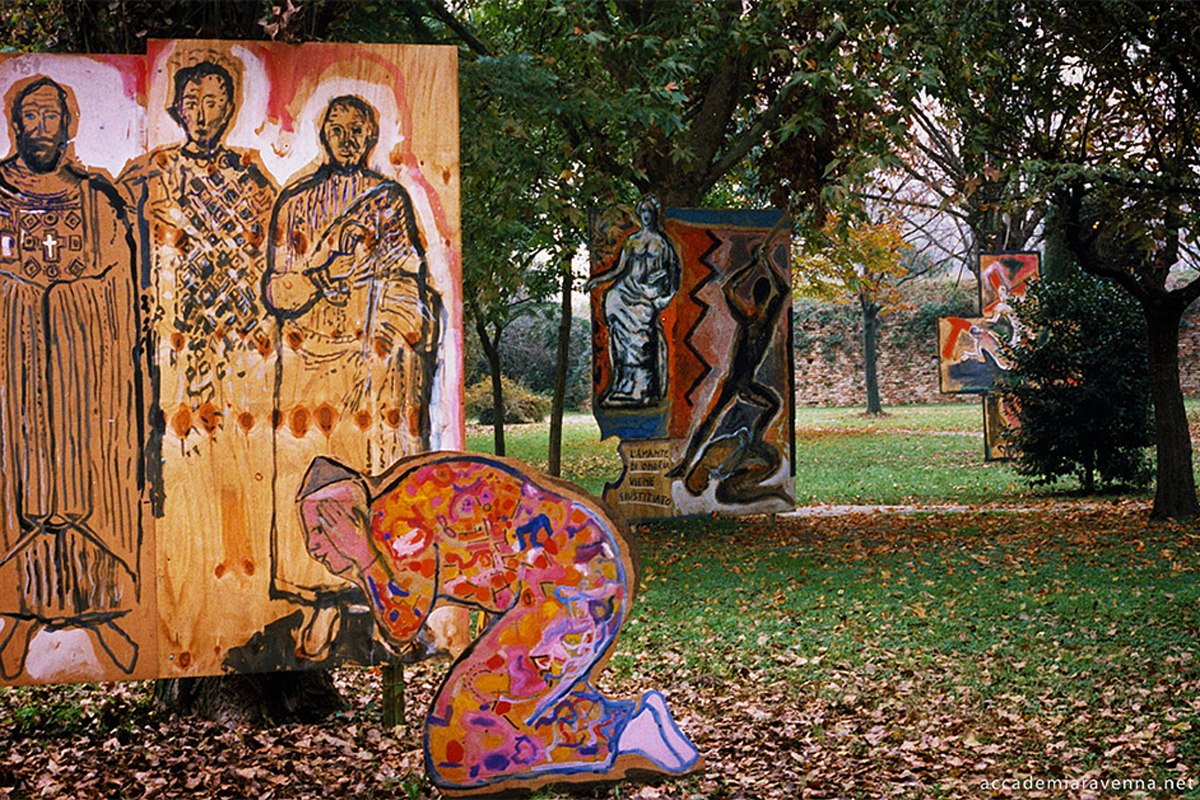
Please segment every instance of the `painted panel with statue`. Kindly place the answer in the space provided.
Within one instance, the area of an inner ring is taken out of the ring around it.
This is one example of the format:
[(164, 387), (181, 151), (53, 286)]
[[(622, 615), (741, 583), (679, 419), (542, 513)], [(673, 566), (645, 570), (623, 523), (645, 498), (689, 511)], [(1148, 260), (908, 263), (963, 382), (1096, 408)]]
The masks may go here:
[(645, 197), (633, 211), (615, 209), (593, 215), (591, 222), (593, 351), (593, 409), (603, 437), (619, 436), (624, 473), (605, 489), (605, 500), (633, 519), (707, 513), (762, 513), (791, 509), (795, 503), (790, 344), (790, 284), (788, 234), (783, 212), (760, 212), (662, 209), (653, 197)]

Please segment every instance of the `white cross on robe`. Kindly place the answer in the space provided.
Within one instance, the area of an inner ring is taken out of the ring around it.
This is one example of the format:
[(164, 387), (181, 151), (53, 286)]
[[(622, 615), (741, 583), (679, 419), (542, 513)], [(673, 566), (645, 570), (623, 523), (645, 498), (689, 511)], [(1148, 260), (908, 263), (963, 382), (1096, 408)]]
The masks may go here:
[(48, 232), (45, 239), (41, 242), (44, 250), (46, 259), (50, 261), (57, 260), (58, 257), (56, 249), (61, 242), (54, 238), (53, 232)]

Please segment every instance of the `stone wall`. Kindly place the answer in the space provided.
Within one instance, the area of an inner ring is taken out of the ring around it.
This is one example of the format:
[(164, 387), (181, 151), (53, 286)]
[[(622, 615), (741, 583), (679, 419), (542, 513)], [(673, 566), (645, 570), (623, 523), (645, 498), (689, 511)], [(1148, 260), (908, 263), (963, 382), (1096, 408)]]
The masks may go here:
[[(862, 352), (862, 329), (857, 305), (817, 304), (799, 300), (794, 320), (796, 387), (797, 406), (866, 406)], [(883, 406), (962, 401), (962, 396), (939, 394), (936, 323), (929, 325), (931, 306), (928, 301), (883, 317), (879, 339), (878, 375)], [(1195, 304), (1185, 318), (1180, 334), (1180, 357), (1181, 375), (1185, 396), (1200, 397), (1200, 304)]]

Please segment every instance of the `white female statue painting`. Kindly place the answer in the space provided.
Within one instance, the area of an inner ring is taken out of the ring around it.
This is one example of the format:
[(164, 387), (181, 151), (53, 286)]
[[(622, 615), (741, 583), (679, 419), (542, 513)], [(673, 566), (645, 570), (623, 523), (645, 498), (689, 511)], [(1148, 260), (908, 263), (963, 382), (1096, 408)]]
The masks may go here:
[(666, 396), (668, 368), (667, 339), (660, 316), (679, 288), (681, 272), (680, 258), (661, 226), (661, 204), (652, 196), (646, 196), (637, 205), (636, 212), (642, 228), (624, 241), (618, 260), (612, 269), (591, 278), (585, 286), (587, 291), (607, 282), (612, 282), (603, 297), (603, 310), (608, 332), (608, 347), (612, 369), (610, 384), (599, 395), (597, 402), (601, 406), (642, 408), (657, 405)]

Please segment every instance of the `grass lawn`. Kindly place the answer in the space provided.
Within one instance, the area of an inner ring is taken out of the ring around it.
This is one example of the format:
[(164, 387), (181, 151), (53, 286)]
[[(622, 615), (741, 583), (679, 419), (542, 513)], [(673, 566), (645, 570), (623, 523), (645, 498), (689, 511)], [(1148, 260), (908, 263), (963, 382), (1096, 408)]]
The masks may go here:
[[(701, 797), (881, 797), (890, 795), (944, 797), (1000, 796), (980, 789), (984, 780), (1024, 777), (1164, 780), (1181, 775), (1197, 779), (1195, 791), (1167, 795), (1200, 797), (1200, 580), (1200, 536), (1195, 529), (1146, 526), (1139, 504), (1113, 504), (1087, 510), (1051, 505), (1036, 513), (865, 515), (799, 521), (711, 520), (638, 528), (645, 560), (645, 587), (625, 651), (613, 661), (613, 674), (636, 684), (667, 685), (673, 705), (695, 709), (690, 732), (716, 748), (735, 774), (719, 771), (698, 783)], [(1087, 797), (1085, 792), (1054, 792), (1047, 796)]]
[[(658, 688), (707, 759), (706, 773), (648, 788), (625, 782), (582, 795), (623, 800), (793, 800), (797, 798), (1200, 797), (1200, 526), (1148, 524), (1146, 498), (1057, 499), (1026, 490), (1005, 464), (983, 465), (976, 404), (894, 409), (882, 420), (863, 419), (853, 410), (801, 409), (798, 450), (800, 497), (812, 503), (990, 503), (972, 511), (670, 521), (632, 529), (642, 563), (641, 591), (600, 686), (627, 698)], [(351, 705), (326, 723), (229, 732), (199, 720), (169, 717), (153, 709), (149, 683), (0, 689), (0, 798), (226, 797), (435, 799), (422, 771), (420, 719), (447, 665), (428, 661), (407, 670), (410, 728), (382, 728), (378, 672), (340, 669), (336, 676)], [(615, 442), (600, 443), (590, 417), (574, 417), (567, 424), (566, 475), (595, 491), (616, 472)], [(536, 466), (545, 459), (545, 429), (510, 429), (509, 452)], [(490, 430), (471, 434), (470, 448), (489, 451)], [(549, 789), (534, 797), (555, 800), (576, 796)]]
[[(796, 472), (797, 496), (800, 504), (870, 504), (874, 505), (1019, 503), (1077, 491), (1079, 483), (1070, 478), (1051, 488), (1033, 488), (1006, 462), (985, 462), (981, 406), (974, 397), (958, 403), (888, 407), (884, 417), (867, 417), (857, 408), (797, 408)], [(601, 442), (595, 420), (587, 414), (570, 414), (564, 419), (564, 477), (599, 495), (607, 482), (619, 476), (621, 467), (616, 438)], [(506, 453), (538, 469), (545, 469), (549, 426), (545, 424), (506, 427)], [(494, 453), (492, 429), (474, 426), (468, 430), (466, 449), (484, 453)], [(1200, 424), (1200, 401), (1188, 401), (1189, 415)]]
[[(617, 451), (617, 438), (600, 441), (598, 425), (590, 414), (567, 414), (563, 424), (563, 477), (581, 486), (590, 492), (599, 495), (607, 481), (615, 480), (621, 471), (621, 461)], [(523, 461), (531, 467), (544, 471), (547, 467), (548, 424), (508, 425), (505, 430), (506, 455)], [(491, 427), (472, 426), (467, 430), (466, 449), (472, 452), (494, 454), (494, 436)]]

